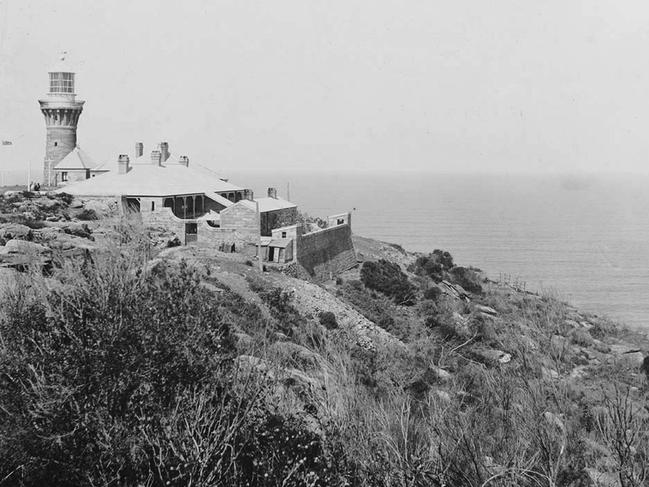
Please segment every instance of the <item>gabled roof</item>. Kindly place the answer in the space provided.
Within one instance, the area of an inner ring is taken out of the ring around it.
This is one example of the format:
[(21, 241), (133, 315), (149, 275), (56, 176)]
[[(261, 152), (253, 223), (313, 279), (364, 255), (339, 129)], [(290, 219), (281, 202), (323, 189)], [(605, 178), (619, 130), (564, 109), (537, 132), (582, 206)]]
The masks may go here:
[(166, 162), (159, 166), (150, 162), (131, 164), (130, 169), (126, 174), (119, 174), (115, 165), (109, 172), (77, 183), (70, 184), (60, 191), (79, 196), (145, 196), (156, 197), (191, 194), (205, 194), (210, 196), (217, 192), (242, 191), (240, 187), (224, 181), (210, 172), (183, 165), (176, 162), (170, 163), (171, 158)]
[(264, 197), (255, 199), (259, 204), (259, 210), (261, 213), (266, 212), (278, 210), (282, 209), (293, 208), (297, 207), (297, 205), (289, 201), (279, 198)]
[(54, 167), (54, 170), (61, 170), (65, 171), (72, 170), (97, 170), (97, 164), (89, 157), (87, 153), (77, 146)]

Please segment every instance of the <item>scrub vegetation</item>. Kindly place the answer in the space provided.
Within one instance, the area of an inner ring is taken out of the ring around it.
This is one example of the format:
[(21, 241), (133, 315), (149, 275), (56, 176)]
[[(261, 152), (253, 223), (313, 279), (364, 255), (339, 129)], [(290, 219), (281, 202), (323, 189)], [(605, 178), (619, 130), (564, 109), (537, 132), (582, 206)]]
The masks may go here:
[[(447, 251), (424, 256), (402, 253), (409, 263), (372, 259), (324, 288), (274, 272), (263, 273), (232, 256), (207, 255), (185, 247), (154, 250), (146, 234), (123, 224), (113, 231), (114, 244), (81, 256), (55, 261), (45, 276), (37, 264), (14, 275), (3, 291), (0, 318), (0, 486), (189, 486), (532, 486), (649, 485), (649, 421), (643, 359), (646, 338), (615, 327), (604, 318), (584, 314), (552, 296), (532, 294), (486, 280), (477, 270), (456, 266)], [(465, 288), (468, 298), (452, 294), (441, 282)]]

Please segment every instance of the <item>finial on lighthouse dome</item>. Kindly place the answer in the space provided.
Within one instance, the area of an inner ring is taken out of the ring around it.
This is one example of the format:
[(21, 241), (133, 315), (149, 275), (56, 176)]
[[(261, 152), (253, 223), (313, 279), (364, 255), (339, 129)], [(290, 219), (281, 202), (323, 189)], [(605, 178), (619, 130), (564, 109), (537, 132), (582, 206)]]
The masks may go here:
[(54, 72), (62, 72), (73, 73), (77, 70), (74, 67), (68, 51), (61, 51), (57, 57), (56, 61), (51, 67), (48, 71), (51, 73)]

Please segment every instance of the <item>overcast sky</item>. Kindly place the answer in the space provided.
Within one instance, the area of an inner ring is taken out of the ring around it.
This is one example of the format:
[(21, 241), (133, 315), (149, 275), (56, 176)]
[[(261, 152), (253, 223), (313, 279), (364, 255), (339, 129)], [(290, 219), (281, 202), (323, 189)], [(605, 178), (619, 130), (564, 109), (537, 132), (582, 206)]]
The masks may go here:
[(35, 169), (41, 168), (46, 128), (36, 100), (47, 92), (47, 71), (64, 49), (77, 69), (77, 93), (86, 103), (79, 123), (78, 144), (100, 162), (133, 152), (134, 141), (144, 140), (147, 153), (155, 141), (169, 140), (171, 151), (223, 172), (259, 168), (295, 169), (527, 172), (620, 171), (649, 172), (649, 4), (644, 0), (464, 0), (191, 0), (175, 1), (0, 0), (1, 55), (0, 139), (12, 138), (15, 145), (0, 156), (5, 167), (17, 168), (30, 161)]

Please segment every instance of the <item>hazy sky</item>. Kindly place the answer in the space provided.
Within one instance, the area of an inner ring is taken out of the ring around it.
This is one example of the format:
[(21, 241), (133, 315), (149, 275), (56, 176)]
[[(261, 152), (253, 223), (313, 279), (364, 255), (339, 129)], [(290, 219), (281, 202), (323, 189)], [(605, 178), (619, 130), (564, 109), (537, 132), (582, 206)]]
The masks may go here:
[(169, 140), (171, 151), (224, 172), (255, 168), (280, 169), (476, 171), (649, 171), (649, 4), (644, 0), (492, 0), (453, 1), (417, 0), (194, 0), (172, 1), (0, 0), (1, 55), (0, 138), (14, 138), (15, 145), (0, 155), (5, 168), (16, 169), (30, 161), (37, 171), (43, 160), (45, 130), (37, 99), (47, 91), (47, 72), (61, 50), (67, 50), (77, 69), (77, 93), (86, 103), (77, 134), (79, 144), (100, 162), (133, 150), (134, 141), (144, 140), (147, 153), (155, 141)]

